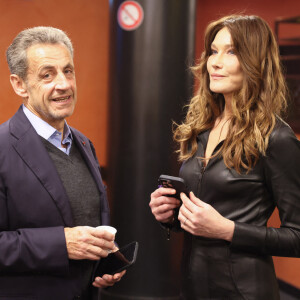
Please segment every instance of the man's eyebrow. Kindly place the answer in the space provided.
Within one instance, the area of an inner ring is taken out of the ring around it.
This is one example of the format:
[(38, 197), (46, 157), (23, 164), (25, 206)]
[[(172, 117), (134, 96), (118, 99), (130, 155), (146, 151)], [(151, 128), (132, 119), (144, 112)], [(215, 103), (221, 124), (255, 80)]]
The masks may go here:
[[(53, 65), (43, 65), (45, 66), (41, 66), (41, 69), (40, 67), (39, 72), (42, 72), (46, 70), (54, 69), (56, 67)], [(64, 69), (69, 68), (74, 69), (74, 65), (70, 63), (69, 63), (62, 68)]]
[(55, 66), (51, 65), (45, 65), (41, 67), (39, 71), (41, 71), (39, 72), (46, 70), (51, 69)]
[(74, 65), (70, 63), (68, 63), (64, 68), (64, 69), (69, 68), (70, 68), (74, 69)]

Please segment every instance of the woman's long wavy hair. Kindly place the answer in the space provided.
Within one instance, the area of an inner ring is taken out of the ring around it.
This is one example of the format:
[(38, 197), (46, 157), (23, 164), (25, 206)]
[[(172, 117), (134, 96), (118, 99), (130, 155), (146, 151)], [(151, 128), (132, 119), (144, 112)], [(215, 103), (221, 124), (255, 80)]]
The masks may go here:
[(191, 99), (186, 117), (183, 123), (177, 126), (174, 132), (174, 139), (180, 144), (179, 155), (179, 160), (183, 161), (193, 156), (197, 150), (197, 135), (201, 132), (212, 128), (216, 119), (222, 114), (225, 104), (224, 95), (212, 92), (209, 88), (209, 75), (207, 69), (207, 61), (211, 53), (211, 45), (216, 35), (225, 26), (230, 32), (234, 49), (244, 74), (243, 87), (232, 96), (232, 116), (227, 136), (220, 150), (227, 168), (233, 168), (240, 173), (241, 169), (250, 170), (257, 162), (260, 155), (266, 155), (266, 150), (268, 146), (269, 137), (275, 125), (276, 117), (281, 115), (286, 109), (287, 105), (286, 97), (287, 90), (281, 66), (277, 42), (268, 24), (258, 16), (231, 15), (210, 23), (206, 30), (205, 37), (205, 49), (201, 56), (199, 64), (192, 68), (194, 75), (199, 81), (199, 89), (196, 95)]

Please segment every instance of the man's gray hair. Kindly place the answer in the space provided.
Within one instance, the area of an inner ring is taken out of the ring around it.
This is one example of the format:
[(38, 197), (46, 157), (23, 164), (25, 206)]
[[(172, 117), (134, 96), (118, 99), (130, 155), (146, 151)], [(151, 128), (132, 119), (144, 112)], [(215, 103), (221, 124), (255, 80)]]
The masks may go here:
[(6, 56), (8, 64), (11, 74), (15, 74), (24, 80), (26, 79), (28, 66), (27, 55), (27, 49), (33, 45), (38, 44), (60, 44), (65, 45), (70, 52), (70, 53), (73, 58), (73, 47), (71, 41), (64, 31), (59, 29), (51, 27), (47, 27), (39, 26), (40, 27), (35, 27), (24, 30), (17, 35), (10, 46), (8, 48), (6, 52)]

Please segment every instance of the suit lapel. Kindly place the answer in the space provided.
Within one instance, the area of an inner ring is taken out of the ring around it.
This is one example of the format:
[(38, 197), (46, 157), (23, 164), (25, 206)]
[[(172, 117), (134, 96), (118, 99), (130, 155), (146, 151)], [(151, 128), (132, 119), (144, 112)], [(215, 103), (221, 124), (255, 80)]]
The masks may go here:
[(10, 129), (11, 134), (13, 137), (12, 141), (13, 146), (25, 163), (37, 177), (48, 192), (55, 203), (59, 211), (66, 226), (73, 226), (73, 219), (70, 204), (65, 190), (54, 164), (51, 159), (40, 138), (24, 114), (21, 107), (12, 119), (11, 118)]
[(101, 193), (104, 188), (103, 184), (101, 180), (101, 176), (99, 168), (99, 166), (97, 163), (96, 159), (93, 154), (93, 152), (91, 148), (89, 140), (84, 136), (77, 131), (72, 128), (72, 132), (74, 140), (78, 148), (83, 155), (83, 157), (88, 166), (89, 170), (90, 170), (95, 181)]

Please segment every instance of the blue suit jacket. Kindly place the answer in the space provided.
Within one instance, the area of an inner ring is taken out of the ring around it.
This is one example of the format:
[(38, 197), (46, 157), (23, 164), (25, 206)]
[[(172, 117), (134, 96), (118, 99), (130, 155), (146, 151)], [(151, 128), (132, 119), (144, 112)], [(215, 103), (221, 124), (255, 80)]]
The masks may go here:
[[(74, 262), (68, 259), (64, 232), (64, 227), (70, 227), (74, 226), (68, 197), (54, 165), (40, 138), (24, 114), (21, 106), (16, 114), (8, 121), (0, 126), (0, 300), (5, 299), (66, 300), (75, 298), (80, 292), (80, 270)], [(109, 209), (104, 186), (101, 178), (99, 165), (92, 144), (86, 137), (76, 130), (71, 128), (74, 140), (83, 156), (100, 191), (100, 203), (102, 224), (109, 224)]]

